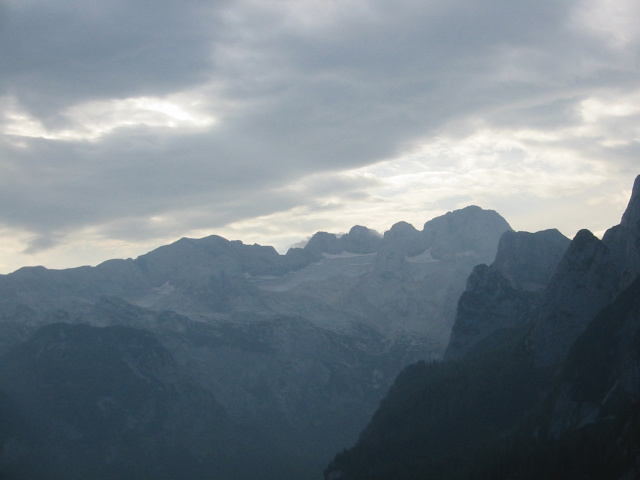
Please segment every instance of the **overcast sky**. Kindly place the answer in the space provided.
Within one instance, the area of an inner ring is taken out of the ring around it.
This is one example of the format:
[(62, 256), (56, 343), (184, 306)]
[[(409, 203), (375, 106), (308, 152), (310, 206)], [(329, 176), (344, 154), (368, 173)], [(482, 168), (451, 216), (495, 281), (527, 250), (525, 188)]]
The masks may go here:
[(0, 274), (29, 264), (61, 268), (135, 256), (184, 236), (200, 237), (212, 234), (285, 249), (317, 231), (344, 232), (357, 223), (383, 232), (402, 219), (419, 228), (432, 217), (472, 204), (497, 211), (517, 230), (535, 231), (555, 227), (571, 238), (582, 227), (598, 233), (619, 222), (640, 166), (640, 3), (636, 0), (488, 0), (482, 1), (386, 0), (3, 0), (0, 4)]

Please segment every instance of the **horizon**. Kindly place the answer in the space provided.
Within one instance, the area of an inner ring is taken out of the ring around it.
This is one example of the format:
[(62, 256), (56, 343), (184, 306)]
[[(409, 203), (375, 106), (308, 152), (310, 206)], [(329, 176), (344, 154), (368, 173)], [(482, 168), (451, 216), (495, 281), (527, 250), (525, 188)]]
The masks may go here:
[[(273, 247), (280, 256), (285, 255), (291, 248), (303, 248), (315, 234), (322, 232), (336, 235), (338, 238), (349, 233), (350, 229), (357, 226), (362, 226), (382, 237), (397, 223), (405, 221), (399, 220), (386, 229), (381, 231), (376, 229), (370, 228), (366, 225), (355, 224), (351, 226), (348, 230), (341, 232), (332, 232), (324, 230), (318, 230), (311, 235), (295, 243), (282, 248), (278, 248), (273, 245), (254, 242), (246, 242), (240, 238), (230, 238), (214, 233), (200, 237), (188, 237), (184, 236), (171, 241), (165, 244), (155, 246), (134, 256), (124, 257), (116, 257), (108, 258), (94, 264), (72, 265), (58, 268), (41, 265), (24, 265), (11, 272), (0, 272), (0, 275), (7, 275), (24, 268), (38, 268), (42, 267), (52, 270), (63, 270), (72, 268), (87, 267), (94, 267), (98, 266), (102, 263), (112, 260), (134, 260), (140, 256), (144, 255), (164, 246), (170, 245), (184, 239), (193, 240), (200, 240), (212, 236), (217, 236), (229, 241), (239, 241), (246, 245), (256, 244), (260, 246), (269, 247)], [(406, 222), (418, 230), (423, 230), (425, 224), (434, 219), (449, 213), (465, 209), (470, 207), (479, 207), (475, 205), (469, 205), (459, 209), (451, 210), (426, 220), (421, 226), (417, 226), (410, 222)], [(516, 229), (512, 227), (512, 231), (533, 233), (551, 229), (557, 230), (571, 241), (579, 230), (570, 236), (566, 235), (558, 229), (553, 227), (532, 231)], [(605, 232), (610, 228), (618, 224), (611, 225), (603, 230), (594, 232), (588, 229), (592, 234), (601, 239)], [(511, 226), (508, 220), (500, 215), (500, 212), (495, 212), (499, 215)], [(496, 210), (480, 208), (485, 211), (494, 211)]]
[(515, 230), (532, 232), (555, 228), (571, 239), (583, 227), (598, 235), (618, 223), (629, 200), (640, 157), (640, 29), (640, 4), (632, 0), (574, 0), (552, 3), (499, 1), (481, 5), (463, 0), (446, 4), (407, 1), (392, 5), (376, 0), (337, 2), (329, 0), (237, 0), (140, 3), (128, 0), (84, 2), (64, 0), (58, 2), (9, 0), (0, 4), (0, 274), (34, 264), (56, 269), (98, 264), (112, 258), (133, 258), (183, 237), (200, 238), (214, 234), (228, 239), (273, 246), (280, 253), (318, 231), (345, 232), (357, 224), (382, 232), (401, 220), (418, 227), (434, 217), (471, 205), (498, 212)]

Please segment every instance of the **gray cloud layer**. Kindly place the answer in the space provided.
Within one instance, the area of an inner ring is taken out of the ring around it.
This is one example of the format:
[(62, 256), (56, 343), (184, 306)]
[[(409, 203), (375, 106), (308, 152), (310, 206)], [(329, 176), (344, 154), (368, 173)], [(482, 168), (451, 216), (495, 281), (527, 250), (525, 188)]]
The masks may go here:
[[(306, 177), (356, 169), (404, 155), (437, 137), (464, 140), (481, 130), (515, 129), (554, 132), (585, 127), (584, 102), (590, 98), (633, 99), (639, 106), (639, 26), (627, 17), (640, 11), (630, 2), (528, 1), (346, 1), (145, 1), (9, 0), (0, 7), (0, 99), (4, 114), (0, 122), (0, 226), (30, 234), (29, 253), (59, 245), (76, 232), (90, 228), (106, 238), (136, 240), (177, 236), (194, 229), (213, 228), (306, 205), (310, 211), (327, 207), (327, 197), (340, 197), (345, 204), (355, 198), (366, 199), (375, 179), (355, 176), (303, 189), (287, 187)], [(640, 109), (614, 116), (585, 140), (577, 134), (551, 139), (527, 139), (530, 148), (562, 148), (596, 160), (620, 176), (637, 170), (639, 149), (637, 125)], [(598, 116), (606, 109), (606, 104), (594, 107)]]

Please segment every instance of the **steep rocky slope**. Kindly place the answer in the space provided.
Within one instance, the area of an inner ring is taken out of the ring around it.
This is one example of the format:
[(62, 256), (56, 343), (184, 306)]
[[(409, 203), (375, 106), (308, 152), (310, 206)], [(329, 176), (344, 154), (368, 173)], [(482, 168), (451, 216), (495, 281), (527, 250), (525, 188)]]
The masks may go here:
[(459, 299), (455, 322), (445, 356), (446, 361), (461, 358), (480, 343), (506, 329), (517, 329), (531, 323), (542, 298), (542, 293), (549, 282), (558, 264), (568, 247), (570, 241), (555, 229), (533, 233), (508, 231), (501, 237), (495, 261), (489, 266), (482, 264), (475, 267), (468, 279), (466, 289)]
[(545, 432), (556, 437), (572, 429), (589, 424), (611, 420), (618, 406), (626, 404), (633, 405), (640, 397), (640, 275), (627, 289), (597, 315), (573, 346), (563, 367), (555, 389), (551, 396)]
[(541, 366), (556, 365), (565, 358), (571, 346), (597, 312), (610, 302), (640, 274), (640, 176), (634, 183), (632, 196), (620, 224), (608, 230), (601, 241), (587, 230), (578, 232), (565, 256), (559, 265), (545, 293), (545, 297), (535, 327), (528, 339), (529, 349), (537, 364)]
[[(402, 479), (425, 478), (458, 479), (475, 478), (553, 479), (578, 478), (606, 479), (637, 478), (640, 472), (637, 454), (640, 443), (639, 377), (640, 367), (640, 309), (640, 279), (637, 261), (640, 250), (640, 176), (635, 181), (632, 197), (620, 225), (610, 229), (601, 241), (585, 230), (578, 233), (558, 263), (559, 248), (554, 250), (557, 266), (542, 294), (536, 293), (534, 310), (527, 295), (538, 292), (550, 275), (551, 258), (535, 272), (516, 269), (510, 274), (508, 257), (499, 252), (494, 265), (477, 267), (469, 279), (468, 288), (459, 303), (458, 320), (450, 346), (451, 362), (413, 365), (402, 372), (354, 447), (337, 455), (325, 472), (326, 479)], [(566, 242), (558, 238), (558, 248)]]

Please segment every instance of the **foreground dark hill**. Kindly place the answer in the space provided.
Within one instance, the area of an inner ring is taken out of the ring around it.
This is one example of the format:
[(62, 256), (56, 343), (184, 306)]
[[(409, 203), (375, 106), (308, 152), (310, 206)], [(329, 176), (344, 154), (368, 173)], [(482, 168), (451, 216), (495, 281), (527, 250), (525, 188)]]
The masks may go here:
[[(631, 479), (640, 476), (639, 446), (640, 433), (640, 329), (640, 176), (635, 181), (632, 198), (619, 226), (611, 228), (600, 241), (587, 231), (578, 232), (552, 273), (535, 277), (548, 283), (542, 291), (509, 272), (509, 265), (523, 257), (510, 258), (509, 252), (501, 248), (494, 264), (476, 268), (460, 301), (454, 332), (445, 363), (418, 363), (402, 371), (355, 446), (336, 456), (325, 472), (326, 479), (492, 479), (499, 478), (522, 479)], [(542, 243), (550, 247), (549, 238), (538, 238), (521, 244), (531, 259)], [(548, 264), (542, 264), (539, 273), (548, 272)], [(531, 280), (532, 270), (528, 269), (527, 280)]]
[[(497, 213), (470, 206), (427, 222), (421, 231), (401, 221), (382, 236), (361, 226), (344, 235), (317, 233), (305, 248), (279, 255), (274, 249), (215, 237), (183, 239), (132, 260), (112, 260), (97, 266), (55, 271), (39, 267), (22, 269), (0, 278), (0, 377), (5, 379), (0, 389), (0, 408), (6, 408), (16, 424), (0, 426), (0, 468), (30, 473), (26, 465), (40, 465), (40, 472), (67, 470), (70, 478), (86, 478), (98, 471), (135, 477), (157, 458), (168, 472), (181, 461), (194, 466), (194, 479), (204, 471), (212, 478), (317, 478), (335, 452), (354, 442), (398, 372), (411, 362), (443, 356), (454, 320), (456, 302), (474, 265), (493, 260), (500, 236), (511, 228)], [(158, 369), (147, 373), (133, 361), (123, 365), (117, 358), (131, 356), (126, 336), (147, 338), (136, 347), (158, 352)], [(57, 352), (73, 363), (45, 362), (42, 356), (29, 357), (38, 341), (43, 352)], [(149, 421), (132, 430), (102, 429), (105, 424), (117, 425), (139, 416)], [(44, 372), (19, 383), (17, 372), (33, 364)], [(88, 420), (76, 426), (68, 411), (69, 405)], [(125, 396), (140, 396), (141, 406), (126, 407)], [(221, 416), (208, 421), (202, 410), (221, 411)], [(174, 443), (167, 443), (167, 428), (180, 434)], [(76, 384), (49, 380), (77, 375)], [(131, 449), (138, 454), (139, 462), (122, 453)], [(114, 328), (126, 328), (124, 336), (113, 336)], [(52, 406), (46, 402), (50, 396), (60, 399)], [(123, 407), (112, 409), (109, 397)], [(24, 436), (26, 431), (42, 432), (34, 436)], [(201, 417), (207, 435), (199, 430)], [(102, 395), (79, 394), (85, 390)], [(165, 375), (170, 365), (174, 376)], [(34, 427), (31, 417), (41, 419)]]

